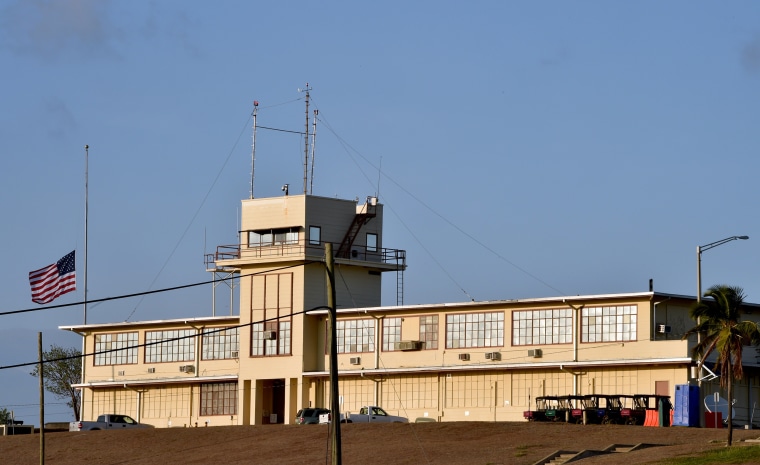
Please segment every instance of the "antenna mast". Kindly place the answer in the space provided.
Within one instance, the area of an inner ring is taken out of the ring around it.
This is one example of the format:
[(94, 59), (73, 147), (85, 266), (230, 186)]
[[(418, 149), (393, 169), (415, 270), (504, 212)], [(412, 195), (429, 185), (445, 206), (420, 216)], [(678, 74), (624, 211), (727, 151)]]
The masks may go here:
[(305, 114), (306, 118), (305, 127), (305, 145), (304, 149), (305, 153), (304, 160), (304, 170), (303, 193), (307, 194), (308, 163), (309, 141), (309, 101), (310, 95), (309, 91), (312, 89), (307, 82), (306, 86), (303, 90), (306, 94), (305, 99), (306, 109)]
[(254, 180), (255, 153), (256, 130), (257, 126), (257, 116), (258, 104), (259, 102), (255, 100), (254, 102), (253, 117), (252, 143), (252, 166), (251, 171), (250, 194), (250, 199), (254, 198), (253, 194)]
[(316, 129), (318, 110), (315, 109), (313, 112), (314, 113), (313, 124), (313, 129), (311, 151), (311, 164), (310, 183), (309, 194), (312, 195), (313, 193), (313, 187), (314, 167), (315, 153), (316, 133)]

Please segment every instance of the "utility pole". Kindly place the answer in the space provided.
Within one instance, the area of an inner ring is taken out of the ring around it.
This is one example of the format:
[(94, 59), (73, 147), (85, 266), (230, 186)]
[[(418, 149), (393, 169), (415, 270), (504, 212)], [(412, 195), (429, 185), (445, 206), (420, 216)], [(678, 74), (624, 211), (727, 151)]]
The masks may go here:
[(333, 243), (325, 242), (326, 269), (328, 289), (327, 290), (327, 305), (329, 309), (330, 339), (330, 392), (332, 419), (330, 423), (331, 446), (332, 452), (332, 459), (331, 463), (334, 465), (341, 465), (342, 461), (342, 457), (340, 427), (340, 409), (338, 379), (337, 350), (336, 311), (336, 297), (334, 267)]
[(45, 461), (45, 446), (44, 423), (44, 369), (44, 365), (42, 343), (42, 332), (38, 332), (38, 339), (39, 379), (39, 391), (40, 413), (39, 411), (40, 419), (40, 465), (44, 465)]

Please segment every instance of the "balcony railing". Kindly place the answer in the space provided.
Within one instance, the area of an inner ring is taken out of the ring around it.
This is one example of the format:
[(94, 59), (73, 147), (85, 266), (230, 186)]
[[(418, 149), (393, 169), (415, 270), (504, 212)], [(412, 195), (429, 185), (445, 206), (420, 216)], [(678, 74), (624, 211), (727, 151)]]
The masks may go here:
[[(309, 257), (320, 258), (324, 256), (324, 243), (315, 244), (304, 241), (294, 241), (284, 242), (263, 246), (233, 245), (219, 245), (215, 253), (205, 255), (205, 263), (207, 269), (227, 267), (224, 262), (235, 260), (248, 260), (261, 261), (262, 259), (301, 258)], [(351, 250), (338, 256), (336, 251), (335, 259), (339, 259), (381, 263), (387, 265), (395, 265), (401, 268), (405, 268), (406, 250), (379, 248), (369, 249), (365, 246), (352, 246)], [(338, 244), (334, 244), (334, 251)]]

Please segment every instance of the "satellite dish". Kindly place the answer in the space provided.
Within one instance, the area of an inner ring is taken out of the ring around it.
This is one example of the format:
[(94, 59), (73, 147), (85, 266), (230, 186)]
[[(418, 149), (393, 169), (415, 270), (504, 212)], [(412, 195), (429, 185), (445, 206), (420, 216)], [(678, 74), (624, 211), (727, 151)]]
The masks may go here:
[[(719, 396), (717, 392), (716, 393), (706, 396), (704, 400), (705, 407), (708, 412), (716, 412), (721, 413), (723, 419), (727, 421), (728, 415), (729, 402), (725, 399)], [(735, 418), (735, 409), (732, 407), (733, 418)]]

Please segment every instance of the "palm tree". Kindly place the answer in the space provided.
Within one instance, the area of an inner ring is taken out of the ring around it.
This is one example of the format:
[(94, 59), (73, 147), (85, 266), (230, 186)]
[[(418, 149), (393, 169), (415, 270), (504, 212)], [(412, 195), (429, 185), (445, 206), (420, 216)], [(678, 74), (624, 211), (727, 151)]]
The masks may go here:
[[(699, 358), (698, 367), (700, 371), (707, 357), (713, 353), (717, 352), (716, 370), (720, 369), (720, 387), (726, 388), (729, 404), (733, 398), (733, 379), (743, 379), (742, 351), (744, 346), (760, 344), (760, 330), (756, 322), (740, 321), (740, 309), (743, 304), (745, 296), (742, 288), (725, 285), (714, 285), (704, 293), (704, 297), (711, 298), (696, 303), (691, 310), (691, 317), (697, 321), (697, 325), (684, 334), (683, 340), (692, 334), (701, 334), (700, 342), (693, 348), (694, 356)], [(733, 408), (729, 405), (727, 418), (728, 428), (728, 446), (732, 446), (732, 432)]]

